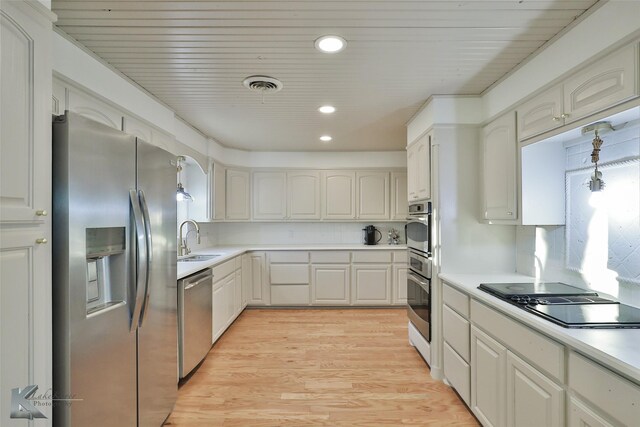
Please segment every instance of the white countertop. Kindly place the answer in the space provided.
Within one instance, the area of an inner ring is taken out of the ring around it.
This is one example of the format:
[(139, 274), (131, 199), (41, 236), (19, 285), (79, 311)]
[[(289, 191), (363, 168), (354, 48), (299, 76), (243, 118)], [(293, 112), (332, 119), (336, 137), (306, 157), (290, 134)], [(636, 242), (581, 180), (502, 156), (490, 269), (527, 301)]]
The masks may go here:
[(640, 384), (640, 329), (593, 329), (565, 328), (528, 312), (477, 289), (480, 283), (535, 282), (534, 278), (527, 276), (515, 274), (439, 274), (442, 280), (472, 296), (476, 300), (480, 301), (575, 350), (580, 352)]
[(219, 256), (207, 261), (195, 262), (178, 262), (177, 267), (177, 278), (180, 279), (206, 268), (209, 268), (249, 251), (266, 251), (293, 250), (297, 251), (302, 250), (308, 251), (329, 250), (346, 250), (350, 251), (359, 250), (407, 250), (406, 245), (374, 245), (352, 244), (333, 244), (329, 245), (319, 244), (307, 244), (305, 245), (259, 245), (245, 246), (223, 247), (213, 247), (196, 251), (190, 255), (201, 254), (219, 254)]

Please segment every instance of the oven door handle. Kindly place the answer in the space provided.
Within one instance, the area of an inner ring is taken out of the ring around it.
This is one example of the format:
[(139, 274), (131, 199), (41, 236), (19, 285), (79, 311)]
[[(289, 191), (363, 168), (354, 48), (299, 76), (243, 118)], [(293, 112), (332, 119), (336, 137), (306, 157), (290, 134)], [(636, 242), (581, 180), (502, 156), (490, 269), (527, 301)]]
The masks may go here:
[(424, 281), (423, 279), (414, 273), (408, 271), (407, 275), (408, 277), (419, 284), (426, 292), (430, 294), (429, 283)]
[(427, 216), (417, 216), (413, 217), (408, 217), (407, 216), (406, 221), (411, 222), (418, 222), (423, 223), (427, 222), (428, 219)]

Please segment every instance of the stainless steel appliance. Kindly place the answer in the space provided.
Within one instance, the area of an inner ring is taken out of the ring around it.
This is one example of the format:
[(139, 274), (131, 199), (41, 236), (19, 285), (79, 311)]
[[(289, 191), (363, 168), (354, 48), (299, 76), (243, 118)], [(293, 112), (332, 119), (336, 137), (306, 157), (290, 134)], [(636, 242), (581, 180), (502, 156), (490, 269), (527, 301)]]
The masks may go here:
[(479, 285), (479, 289), (489, 293), (501, 299), (516, 305), (527, 311), (567, 328), (640, 328), (640, 309), (601, 297), (595, 292), (556, 282), (548, 283), (487, 283)]
[(53, 407), (53, 421), (55, 426), (160, 426), (171, 411), (177, 396), (177, 324), (175, 156), (129, 135), (70, 112), (53, 120), (53, 245), (53, 394), (73, 397), (81, 400)]
[(409, 205), (409, 215), (405, 229), (407, 242), (407, 246), (412, 249), (423, 253), (430, 257), (432, 254), (432, 207), (431, 202), (422, 202)]
[(431, 291), (432, 261), (419, 251), (409, 250), (409, 271), (407, 275), (407, 289), (408, 317), (411, 322), (425, 339), (430, 343), (431, 327)]
[(180, 378), (186, 377), (205, 357), (211, 348), (212, 344), (212, 295), (213, 275), (210, 268), (182, 279), (178, 283), (179, 342), (179, 374)]
[[(376, 227), (372, 225), (367, 225), (363, 230), (363, 243), (366, 245), (375, 245), (382, 239), (382, 234)], [(376, 236), (376, 232), (380, 236), (378, 237)]]

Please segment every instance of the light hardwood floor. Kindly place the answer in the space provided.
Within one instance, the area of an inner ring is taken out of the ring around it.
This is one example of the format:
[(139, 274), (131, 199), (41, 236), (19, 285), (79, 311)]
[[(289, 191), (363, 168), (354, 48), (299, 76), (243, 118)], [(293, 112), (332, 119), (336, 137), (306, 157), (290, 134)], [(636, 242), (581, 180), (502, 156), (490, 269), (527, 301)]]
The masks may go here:
[(308, 310), (246, 310), (215, 345), (196, 373), (180, 388), (175, 408), (165, 425), (174, 426), (398, 426), (474, 426), (479, 424), (451, 389), (430, 377), (428, 367), (408, 342), (406, 313), (404, 309), (312, 309)]

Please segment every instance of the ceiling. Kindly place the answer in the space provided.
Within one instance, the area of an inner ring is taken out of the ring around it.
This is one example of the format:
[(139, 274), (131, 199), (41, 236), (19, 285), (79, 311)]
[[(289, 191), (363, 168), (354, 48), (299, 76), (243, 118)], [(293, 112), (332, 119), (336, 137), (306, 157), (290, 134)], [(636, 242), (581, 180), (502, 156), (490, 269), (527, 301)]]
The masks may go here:
[[(443, 0), (401, 1), (397, 0), (179, 1), (52, 1), (60, 28), (175, 110), (181, 117), (225, 146), (250, 150), (283, 151), (341, 151), (402, 150), (406, 144), (405, 123), (431, 94), (480, 94), (597, 2), (594, 0)], [(271, 76), (283, 81), (284, 87), (280, 92), (263, 97), (243, 87), (243, 78), (257, 74)], [(326, 34), (338, 34), (349, 42), (345, 50), (335, 54), (323, 54), (314, 48), (314, 39)], [(322, 104), (332, 104), (337, 110), (333, 115), (323, 115), (316, 110)], [(323, 144), (318, 137), (331, 134), (333, 142)]]

